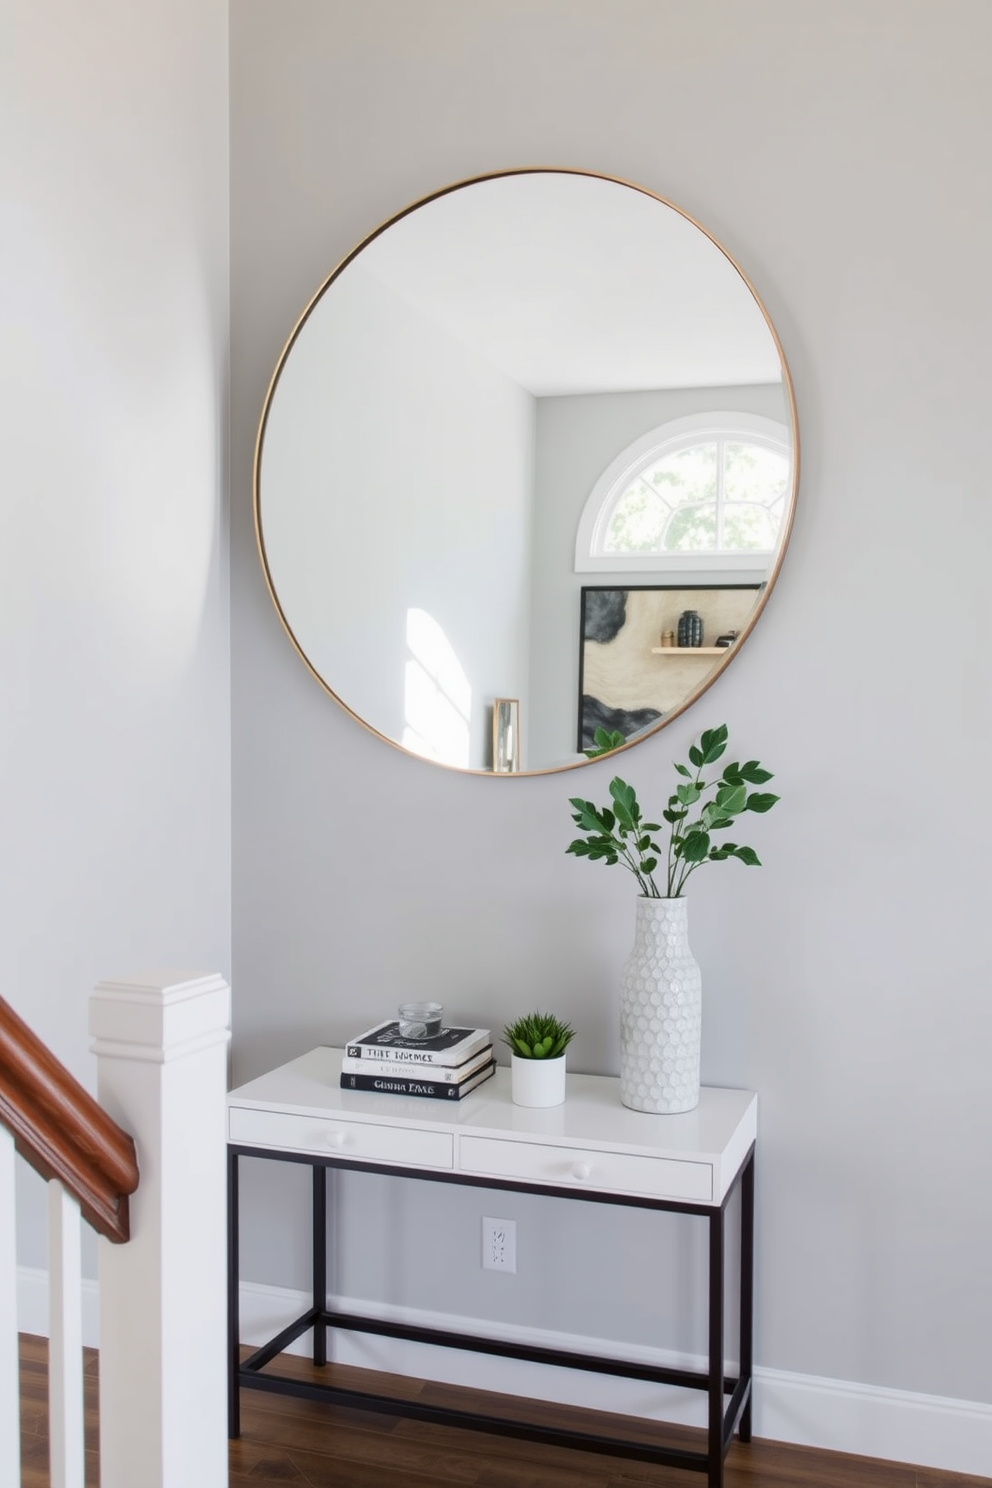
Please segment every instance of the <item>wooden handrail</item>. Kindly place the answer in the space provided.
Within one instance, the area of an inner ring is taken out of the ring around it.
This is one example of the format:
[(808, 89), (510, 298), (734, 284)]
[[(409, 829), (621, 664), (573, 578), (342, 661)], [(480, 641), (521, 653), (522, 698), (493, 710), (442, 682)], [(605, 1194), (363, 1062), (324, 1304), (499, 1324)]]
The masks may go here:
[(0, 999), (0, 1122), (13, 1134), (17, 1151), (45, 1180), (56, 1179), (79, 1201), (81, 1213), (96, 1231), (117, 1244), (129, 1240), (129, 1195), (138, 1187), (139, 1175), (133, 1139), (120, 1128), (1, 996)]

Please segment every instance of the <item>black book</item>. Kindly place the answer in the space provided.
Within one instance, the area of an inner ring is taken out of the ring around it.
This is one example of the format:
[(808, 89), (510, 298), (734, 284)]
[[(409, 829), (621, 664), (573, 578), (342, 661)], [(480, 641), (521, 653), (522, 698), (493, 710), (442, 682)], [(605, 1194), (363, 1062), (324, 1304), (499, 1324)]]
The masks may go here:
[(392, 1094), (444, 1100), (459, 1100), (490, 1078), (496, 1070), (494, 1059), (474, 1076), (460, 1083), (445, 1083), (412, 1073), (408, 1078), (378, 1075), (373, 1072), (367, 1075), (342, 1073), (340, 1077), (341, 1089), (386, 1094)]

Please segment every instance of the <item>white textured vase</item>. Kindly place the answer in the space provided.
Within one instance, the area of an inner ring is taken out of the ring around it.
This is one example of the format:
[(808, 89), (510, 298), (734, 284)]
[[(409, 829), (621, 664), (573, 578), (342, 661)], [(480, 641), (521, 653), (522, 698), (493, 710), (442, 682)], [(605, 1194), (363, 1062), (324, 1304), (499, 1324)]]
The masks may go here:
[(701, 971), (688, 945), (687, 902), (684, 898), (636, 899), (635, 944), (622, 972), (620, 994), (621, 1051), (620, 1062), (620, 1094), (623, 1105), (644, 1112), (671, 1114), (692, 1110), (699, 1102), (701, 1026)]

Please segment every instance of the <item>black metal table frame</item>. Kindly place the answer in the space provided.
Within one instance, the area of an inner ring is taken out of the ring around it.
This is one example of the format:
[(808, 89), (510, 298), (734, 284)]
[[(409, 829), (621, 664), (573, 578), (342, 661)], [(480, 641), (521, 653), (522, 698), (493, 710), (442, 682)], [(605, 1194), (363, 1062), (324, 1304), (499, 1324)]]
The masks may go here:
[[(231, 1144), (228, 1149), (228, 1191), (229, 1437), (240, 1436), (240, 1391), (243, 1387), (399, 1415), (445, 1425), (489, 1430), (521, 1439), (646, 1461), (707, 1473), (708, 1488), (722, 1488), (724, 1457), (736, 1429), (742, 1442), (751, 1441), (753, 1297), (754, 1153), (753, 1144), (719, 1206), (562, 1188), (453, 1172), (442, 1172)], [(708, 1368), (704, 1371), (661, 1367), (411, 1325), (327, 1310), (327, 1168), (376, 1173), (446, 1183), (692, 1215), (708, 1219)], [(302, 1334), (313, 1329), (313, 1362), (317, 1367), (327, 1363), (327, 1329), (331, 1327), (705, 1391), (708, 1397), (707, 1451), (698, 1452), (613, 1438), (599, 1433), (543, 1427), (514, 1420), (260, 1372)], [(312, 1168), (312, 1306), (243, 1361), (240, 1356), (239, 1158), (243, 1157), (300, 1163)], [(725, 1274), (726, 1219), (729, 1200), (740, 1186), (740, 1243), (739, 1374), (735, 1379), (724, 1374)]]

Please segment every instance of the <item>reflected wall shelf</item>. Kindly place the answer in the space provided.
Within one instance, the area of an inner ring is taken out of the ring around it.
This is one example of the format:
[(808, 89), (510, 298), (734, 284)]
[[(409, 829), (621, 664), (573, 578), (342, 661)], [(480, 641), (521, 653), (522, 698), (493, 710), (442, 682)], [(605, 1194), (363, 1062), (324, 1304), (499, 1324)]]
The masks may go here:
[(731, 646), (719, 647), (684, 647), (671, 646), (667, 647), (651, 647), (652, 654), (667, 656), (706, 656), (721, 655), (731, 650)]

